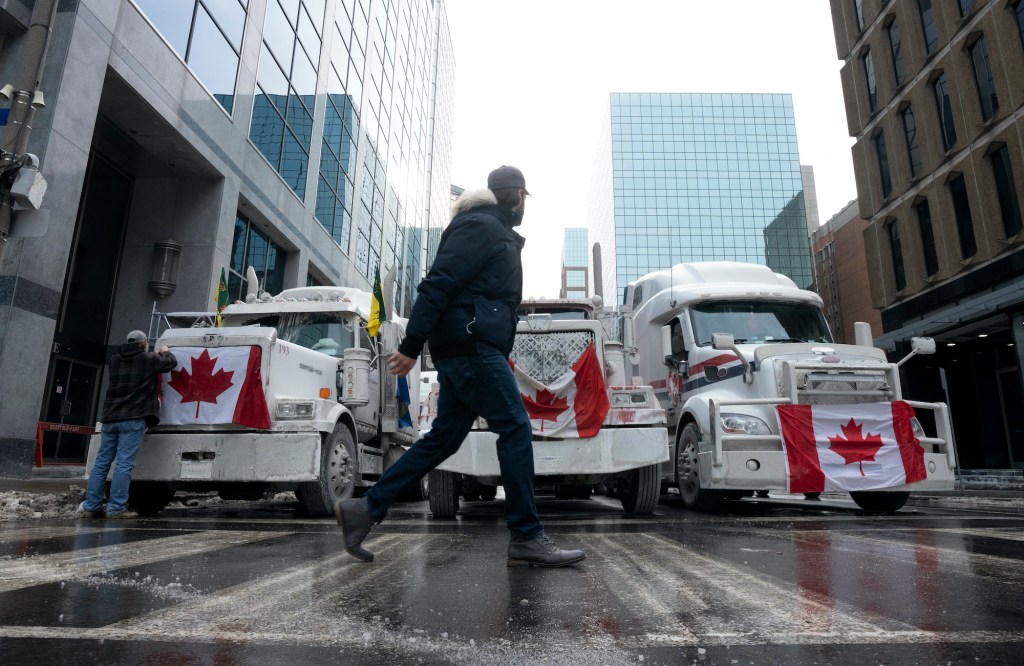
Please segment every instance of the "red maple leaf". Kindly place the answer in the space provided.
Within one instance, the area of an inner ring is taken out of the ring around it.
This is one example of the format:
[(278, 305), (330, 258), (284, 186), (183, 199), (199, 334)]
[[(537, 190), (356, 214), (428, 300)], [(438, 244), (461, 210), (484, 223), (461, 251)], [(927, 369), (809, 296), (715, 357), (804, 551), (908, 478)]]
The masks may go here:
[(558, 416), (565, 411), (568, 406), (568, 398), (559, 398), (554, 394), (544, 389), (537, 391), (536, 398), (532, 399), (524, 395), (522, 396), (524, 404), (531, 418), (541, 420), (549, 420), (556, 421)]
[(216, 361), (209, 356), (208, 351), (204, 349), (200, 355), (192, 360), (192, 374), (183, 368), (179, 370), (172, 370), (168, 386), (180, 394), (182, 403), (197, 402), (196, 416), (198, 419), (200, 406), (203, 401), (216, 405), (218, 396), (232, 386), (233, 371), (218, 370), (215, 374), (213, 371)]
[(841, 425), (844, 437), (828, 437), (831, 449), (844, 458), (846, 464), (858, 463), (861, 475), (865, 476), (862, 465), (863, 461), (875, 461), (874, 457), (883, 444), (883, 440), (879, 434), (863, 436), (862, 431), (863, 424), (856, 424), (852, 417), (846, 425)]

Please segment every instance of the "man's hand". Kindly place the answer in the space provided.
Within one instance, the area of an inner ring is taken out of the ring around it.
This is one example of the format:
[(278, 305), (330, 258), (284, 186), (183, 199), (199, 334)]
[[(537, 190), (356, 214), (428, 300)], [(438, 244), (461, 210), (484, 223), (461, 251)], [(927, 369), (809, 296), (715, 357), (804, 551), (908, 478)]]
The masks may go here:
[(157, 352), (162, 354), (170, 351), (169, 347), (166, 345), (162, 345)]
[(400, 352), (396, 351), (388, 358), (387, 365), (390, 373), (400, 376), (405, 376), (416, 365), (416, 359), (408, 357)]

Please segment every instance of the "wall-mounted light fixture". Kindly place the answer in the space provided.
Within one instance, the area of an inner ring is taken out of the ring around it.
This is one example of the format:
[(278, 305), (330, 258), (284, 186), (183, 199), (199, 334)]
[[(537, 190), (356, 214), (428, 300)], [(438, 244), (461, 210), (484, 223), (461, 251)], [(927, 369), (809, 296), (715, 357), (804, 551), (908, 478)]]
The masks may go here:
[(173, 240), (168, 239), (154, 244), (152, 272), (148, 287), (158, 298), (162, 298), (175, 291), (177, 282), (179, 263), (182, 246)]

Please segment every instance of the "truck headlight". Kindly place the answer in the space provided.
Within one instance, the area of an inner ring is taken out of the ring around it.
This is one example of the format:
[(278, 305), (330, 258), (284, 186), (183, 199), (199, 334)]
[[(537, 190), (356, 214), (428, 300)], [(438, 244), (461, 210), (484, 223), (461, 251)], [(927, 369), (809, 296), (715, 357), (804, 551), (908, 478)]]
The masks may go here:
[(914, 436), (918, 438), (926, 437), (926, 434), (922, 426), (918, 420), (916, 416), (910, 418), (911, 425)]
[(652, 406), (645, 390), (641, 389), (620, 389), (613, 387), (611, 391), (610, 400), (610, 406), (618, 408), (643, 408)]
[(314, 403), (310, 402), (302, 402), (282, 401), (277, 403), (276, 414), (276, 418), (281, 420), (308, 419), (312, 419), (314, 412)]
[(729, 434), (764, 435), (770, 435), (771, 431), (765, 422), (757, 417), (740, 414), (722, 414), (720, 417), (721, 426), (724, 433)]

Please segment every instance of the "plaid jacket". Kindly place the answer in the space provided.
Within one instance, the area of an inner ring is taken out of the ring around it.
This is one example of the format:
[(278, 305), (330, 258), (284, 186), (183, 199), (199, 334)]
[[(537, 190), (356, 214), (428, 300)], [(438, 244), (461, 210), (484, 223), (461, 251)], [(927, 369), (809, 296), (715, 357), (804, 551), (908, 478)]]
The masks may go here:
[(161, 354), (145, 351), (136, 344), (128, 343), (121, 346), (119, 352), (112, 357), (109, 363), (109, 383), (102, 412), (101, 421), (107, 423), (144, 418), (149, 428), (159, 423), (159, 375), (177, 367), (177, 359), (169, 352)]

